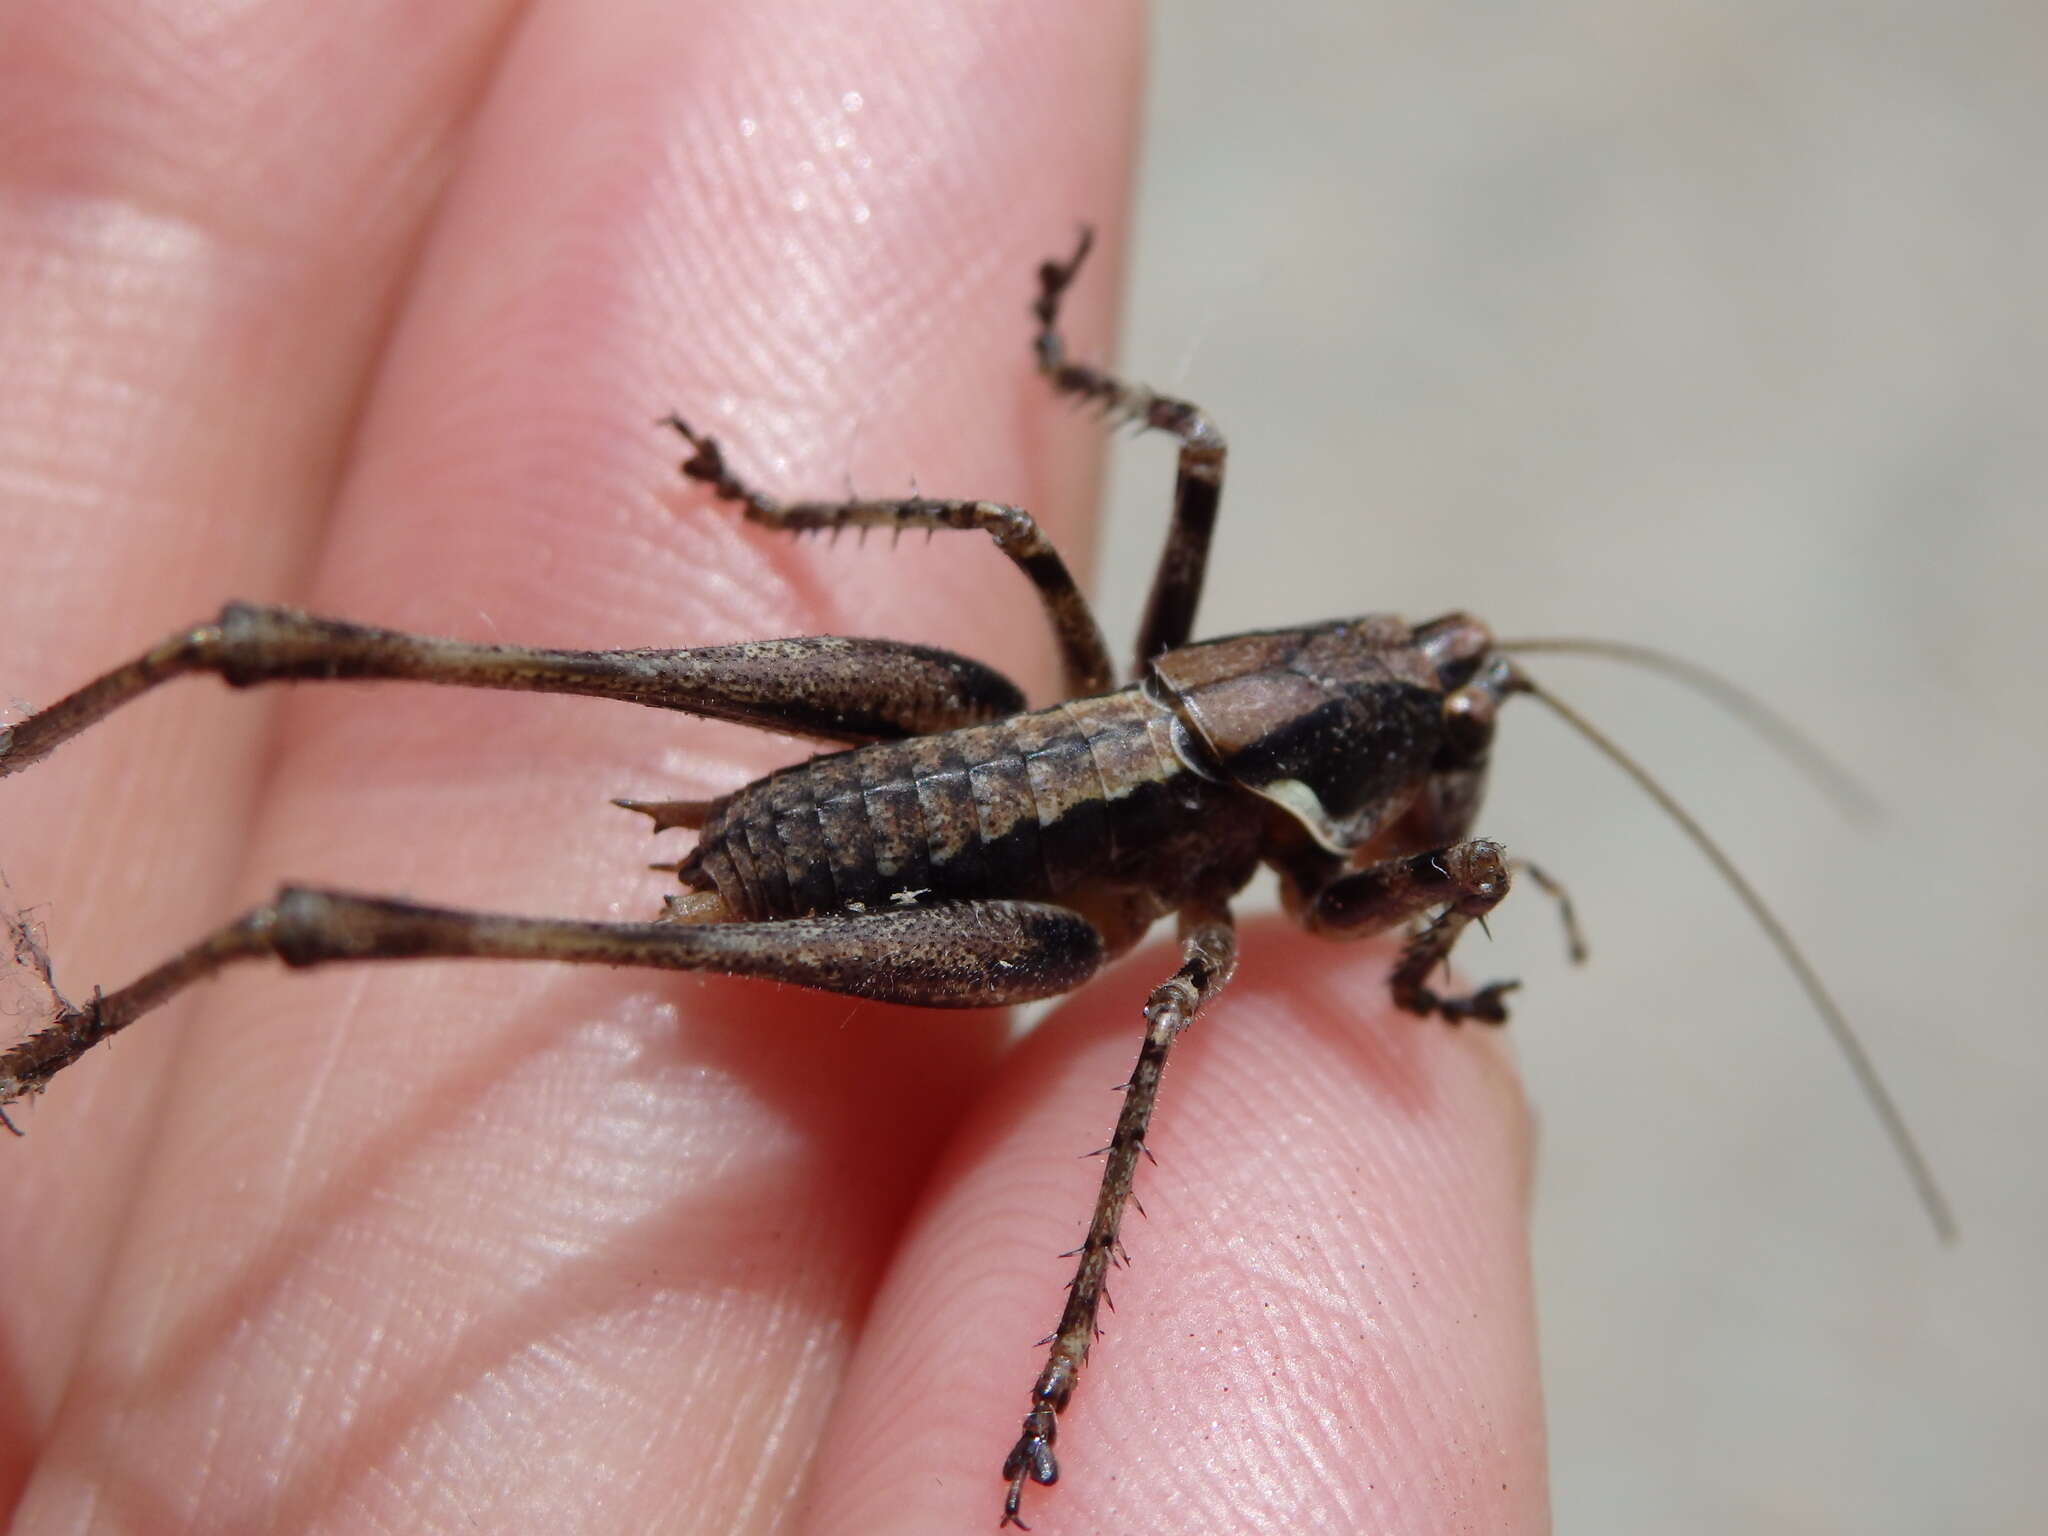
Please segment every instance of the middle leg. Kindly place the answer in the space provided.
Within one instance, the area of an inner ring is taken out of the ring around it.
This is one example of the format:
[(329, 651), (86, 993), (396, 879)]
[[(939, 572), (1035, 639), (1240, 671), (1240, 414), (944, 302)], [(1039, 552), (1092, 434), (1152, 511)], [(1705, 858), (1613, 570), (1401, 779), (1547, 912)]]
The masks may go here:
[(1115, 673), (1095, 615), (1060, 555), (1029, 513), (1021, 508), (987, 501), (919, 498), (783, 503), (731, 474), (718, 441), (693, 429), (680, 416), (672, 414), (663, 420), (689, 444), (693, 453), (681, 466), (684, 476), (710, 486), (720, 499), (740, 505), (749, 521), (788, 533), (853, 528), (982, 530), (1035, 586), (1060, 645), (1067, 697), (1087, 697), (1111, 690)]
[(1051, 1341), (1047, 1362), (1035, 1383), (1020, 1437), (1004, 1462), (1003, 1475), (1009, 1482), (1001, 1525), (1024, 1525), (1017, 1515), (1026, 1479), (1046, 1486), (1058, 1478), (1054, 1450), (1058, 1415), (1069, 1401), (1097, 1330), (1097, 1316), (1110, 1263), (1121, 1253), (1118, 1233), (1123, 1210), (1129, 1200), (1169, 1050), (1197, 1013), (1227, 983), (1236, 961), (1236, 937), (1227, 909), (1219, 907), (1183, 914), (1181, 924), (1182, 964), (1173, 976), (1152, 991), (1145, 1006), (1146, 1034), (1106, 1156), (1106, 1166), (1065, 1309)]
[(1094, 366), (1070, 361), (1056, 323), (1060, 304), (1092, 245), (1092, 231), (1084, 230), (1074, 254), (1065, 262), (1047, 261), (1039, 268), (1039, 294), (1032, 311), (1039, 324), (1035, 345), (1039, 370), (1057, 392), (1093, 402), (1120, 422), (1131, 422), (1175, 436), (1181, 441), (1171, 524), (1140, 629), (1134, 667), (1140, 674), (1155, 655), (1186, 643), (1192, 634), (1222, 489), (1226, 452), (1224, 436), (1196, 405), (1126, 382)]

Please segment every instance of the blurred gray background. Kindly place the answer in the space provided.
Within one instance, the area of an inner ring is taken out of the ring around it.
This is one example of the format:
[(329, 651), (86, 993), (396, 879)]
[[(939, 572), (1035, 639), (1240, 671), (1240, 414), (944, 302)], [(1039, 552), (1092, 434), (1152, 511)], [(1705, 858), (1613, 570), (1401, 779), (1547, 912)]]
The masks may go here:
[[(1530, 667), (1637, 751), (1720, 836), (1796, 932), (1859, 1026), (1960, 1208), (1962, 1245), (1939, 1249), (1854, 1083), (1764, 939), (1653, 807), (1531, 702), (1510, 712), (1484, 829), (1572, 884), (1595, 952), (1581, 972), (1565, 965), (1549, 905), (1525, 891), (1466, 966), (1526, 979), (1515, 1033), (1543, 1130), (1535, 1230), (1560, 1531), (2039, 1532), (2048, 1528), (2043, 1479), (2044, 1063), (2035, 959), (2048, 910), (2040, 864), (2048, 477), (2043, 161), (2048, 159), (2048, 22), (2036, 6), (1759, 0), (1511, 6), (1464, 0), (1355, 4), (1161, 3), (1122, 360), (1134, 374), (1210, 406), (1233, 446), (1206, 633), (1361, 611), (1475, 610), (1504, 633), (1623, 636), (1710, 663), (1766, 696), (1861, 771), (1886, 808), (1877, 826), (1850, 825), (1739, 727), (1669, 683), (1594, 661), (1544, 657)], [(1128, 632), (1163, 524), (1170, 451), (1152, 442), (1119, 449), (1101, 577), (1112, 633)]]

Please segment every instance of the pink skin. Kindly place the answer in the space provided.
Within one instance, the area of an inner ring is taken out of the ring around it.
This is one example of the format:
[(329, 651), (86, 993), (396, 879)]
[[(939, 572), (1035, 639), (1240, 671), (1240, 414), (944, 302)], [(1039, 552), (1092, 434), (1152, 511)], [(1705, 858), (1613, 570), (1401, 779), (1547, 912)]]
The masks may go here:
[[(0, 160), (0, 693), (43, 700), (238, 595), (435, 632), (578, 645), (688, 644), (824, 630), (941, 642), (1006, 665), (1044, 698), (1051, 656), (1026, 585), (966, 536), (858, 554), (756, 533), (678, 482), (654, 417), (673, 405), (725, 438), (735, 466), (780, 491), (924, 489), (1018, 500), (1080, 552), (1100, 443), (1046, 398), (1026, 363), (1028, 280), (1085, 216), (1109, 237), (1071, 303), (1077, 352), (1106, 346), (1141, 57), (1134, 6), (864, 3), (241, 6), (201, 12), (103, 1), (23, 10), (0, 57), (8, 152)], [(0, 1152), (0, 1465), (20, 1531), (950, 1531), (994, 1528), (1007, 1451), (1088, 1203), (1142, 994), (1173, 962), (1156, 946), (1088, 991), (1008, 1057), (1002, 1019), (866, 1007), (765, 985), (535, 966), (391, 965), (300, 976), (254, 967), (202, 990), (65, 1076)], [(1525, 1251), (1526, 1116), (1493, 1039), (1385, 1013), (1382, 949), (1334, 947), (1253, 925), (1236, 988), (1179, 1048), (1103, 1340), (1062, 1429), (1063, 1483), (1026, 1496), (1039, 1531), (1541, 1531), (1547, 1521)], [(713, 792), (791, 755), (787, 741), (608, 705), (387, 687), (242, 694), (193, 681), (137, 706), (0, 790), (5, 899), (39, 907), (65, 987), (119, 981), (289, 877), (513, 910), (641, 916), (664, 888), (636, 865), (671, 853), (605, 797)]]

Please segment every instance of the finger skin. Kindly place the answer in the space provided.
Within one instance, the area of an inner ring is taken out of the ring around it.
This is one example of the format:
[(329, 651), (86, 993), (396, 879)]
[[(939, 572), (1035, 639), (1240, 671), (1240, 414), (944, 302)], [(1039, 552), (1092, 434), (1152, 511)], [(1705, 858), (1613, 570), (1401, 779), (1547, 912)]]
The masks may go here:
[[(29, 1425), (41, 1451), (16, 1511), (19, 1530), (782, 1530), (902, 1214), (1002, 1040), (1000, 1020), (864, 1008), (762, 985), (534, 968), (396, 966), (305, 977), (245, 971), (197, 998), (175, 1048), (155, 1051), (135, 1152), (107, 1182), (126, 1202), (109, 1268), (77, 1329), (74, 1370)], [(875, 631), (979, 654), (1042, 686), (1051, 652), (1027, 587), (993, 552), (956, 539), (901, 551), (800, 548), (747, 529), (672, 478), (675, 449), (651, 424), (675, 406), (725, 438), (735, 464), (780, 490), (919, 487), (1023, 502), (1074, 552), (1097, 446), (1046, 400), (1027, 363), (1030, 270), (1086, 216), (1111, 225), (1126, 187), (1139, 29), (1131, 10), (1072, 6), (557, 4), (529, 7), (452, 110), (463, 128), (346, 433), (330, 438), (332, 517), (300, 534), (305, 583), (212, 591), (130, 635), (137, 645), (231, 596), (288, 597), (363, 620), (444, 633), (588, 646), (705, 643), (817, 630)], [(205, 906), (81, 967), (53, 932), (63, 980), (124, 975), (286, 877), (522, 911), (643, 915), (663, 887), (634, 867), (667, 851), (604, 801), (613, 794), (686, 795), (729, 786), (801, 749), (741, 732), (574, 701), (311, 688), (276, 703), (275, 740), (235, 742), (225, 800), (246, 804), (246, 839)], [(1072, 316), (1077, 343), (1099, 353), (1116, 276), (1113, 240)], [(204, 542), (238, 537), (179, 499), (170, 512)], [(36, 1109), (36, 1139), (74, 1104), (61, 1084)], [(122, 1045), (90, 1069), (111, 1078), (145, 1052)], [(49, 686), (76, 678), (52, 641)], [(153, 887), (128, 870), (129, 905)]]
[[(1035, 1532), (1547, 1531), (1547, 1493), (1527, 1255), (1528, 1117), (1497, 1034), (1398, 1014), (1384, 1000), (1388, 954), (1380, 945), (1336, 946), (1264, 922), (1250, 927), (1236, 979), (1174, 1049), (1137, 1191), (1146, 1215), (1127, 1219), (1111, 1311), (1059, 1432), (1060, 1483), (1026, 1489), (1023, 1516)], [(1139, 1038), (1138, 1002), (1173, 960), (1157, 947), (1101, 980), (1041, 1025), (964, 1127), (921, 1206), (881, 1295), (821, 1457), (810, 1530), (960, 1531), (995, 1524), (1007, 1451), (1061, 1299), (1101, 1165), (1078, 1154), (1102, 1143)]]
[[(82, 0), (9, 6), (0, 33), (0, 495), (0, 706), (50, 700), (241, 592), (291, 596), (321, 535), (352, 416), (479, 74), (496, 44), (505, 6), (418, 7), (405, 0), (364, 0), (324, 18), (299, 5), (257, 4), (215, 9)], [(269, 715), (266, 702), (199, 687), (139, 703), (118, 729), (93, 734), (0, 792), (0, 902), (33, 909), (71, 989), (134, 972), (225, 914), (246, 845)], [(179, 1007), (68, 1077), (64, 1113), (19, 1116), (36, 1134), (0, 1149), (0, 1501), (11, 1502), (65, 1392), (146, 1152), (189, 1010)]]

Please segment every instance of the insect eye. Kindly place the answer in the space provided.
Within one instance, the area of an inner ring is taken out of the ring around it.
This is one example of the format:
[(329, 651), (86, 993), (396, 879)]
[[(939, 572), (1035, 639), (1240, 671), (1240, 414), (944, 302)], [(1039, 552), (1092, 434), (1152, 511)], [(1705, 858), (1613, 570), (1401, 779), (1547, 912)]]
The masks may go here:
[(1424, 655), (1445, 690), (1463, 689), (1495, 649), (1492, 634), (1484, 624), (1466, 614), (1452, 612), (1417, 626), (1412, 630), (1411, 641)]
[(1457, 756), (1470, 757), (1483, 752), (1493, 738), (1498, 701), (1489, 693), (1474, 689), (1460, 689), (1445, 700), (1443, 711), (1445, 743)]

